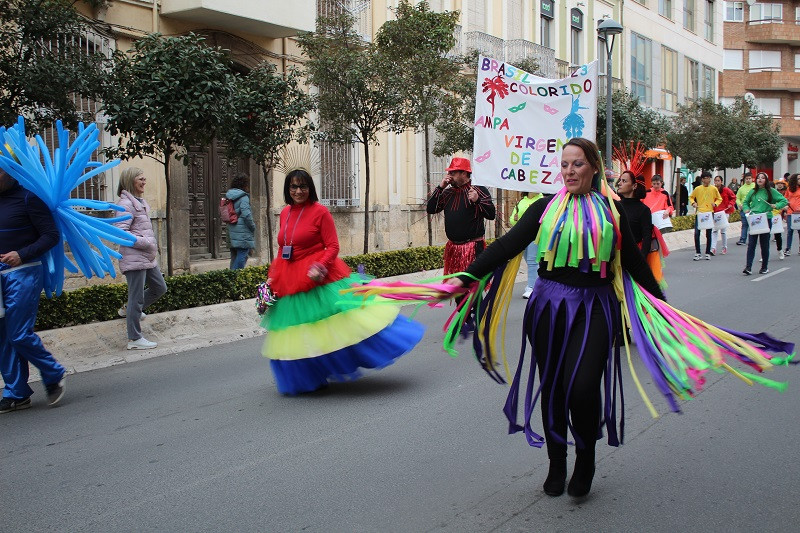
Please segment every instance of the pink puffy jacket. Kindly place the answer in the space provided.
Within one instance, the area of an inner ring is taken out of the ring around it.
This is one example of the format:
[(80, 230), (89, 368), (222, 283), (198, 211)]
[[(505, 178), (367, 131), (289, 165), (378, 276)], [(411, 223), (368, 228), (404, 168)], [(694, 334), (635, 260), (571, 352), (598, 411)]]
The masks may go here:
[(120, 199), (117, 203), (133, 216), (130, 219), (115, 223), (115, 226), (127, 231), (138, 238), (132, 247), (120, 246), (122, 257), (119, 261), (119, 266), (122, 273), (129, 271), (150, 269), (157, 265), (156, 259), (158, 251), (158, 246), (149, 216), (150, 207), (144, 199), (138, 200), (126, 190), (123, 190)]

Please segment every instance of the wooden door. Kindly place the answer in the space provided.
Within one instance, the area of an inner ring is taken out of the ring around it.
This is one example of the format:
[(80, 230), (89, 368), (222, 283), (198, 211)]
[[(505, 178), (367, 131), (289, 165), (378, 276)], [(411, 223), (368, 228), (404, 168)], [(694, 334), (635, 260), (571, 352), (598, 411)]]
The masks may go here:
[(190, 210), (189, 217), (190, 260), (222, 259), (231, 257), (227, 240), (227, 231), (219, 216), (219, 202), (226, 192), (234, 175), (238, 172), (248, 172), (248, 160), (229, 157), (226, 153), (226, 145), (213, 141), (210, 147), (202, 150), (195, 148), (189, 150), (190, 162), (188, 173), (189, 185), (188, 189)]
[(190, 161), (188, 169), (189, 225), (189, 246), (190, 260), (198, 260), (209, 259), (213, 258), (211, 243), (209, 236), (210, 219), (213, 215), (214, 208), (209, 197), (209, 182), (211, 163), (211, 150), (195, 150), (190, 150)]

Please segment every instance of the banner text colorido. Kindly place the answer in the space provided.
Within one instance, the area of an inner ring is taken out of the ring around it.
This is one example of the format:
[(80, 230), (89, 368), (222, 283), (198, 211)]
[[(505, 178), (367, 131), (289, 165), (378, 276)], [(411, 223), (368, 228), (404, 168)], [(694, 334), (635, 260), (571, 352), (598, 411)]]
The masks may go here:
[(475, 185), (522, 191), (553, 193), (563, 188), (563, 179), (560, 172), (560, 156), (563, 145), (572, 137), (583, 137), (594, 141), (596, 137), (598, 61), (578, 67), (570, 77), (558, 80), (539, 77), (492, 58), (479, 56), (474, 129), (472, 180)]

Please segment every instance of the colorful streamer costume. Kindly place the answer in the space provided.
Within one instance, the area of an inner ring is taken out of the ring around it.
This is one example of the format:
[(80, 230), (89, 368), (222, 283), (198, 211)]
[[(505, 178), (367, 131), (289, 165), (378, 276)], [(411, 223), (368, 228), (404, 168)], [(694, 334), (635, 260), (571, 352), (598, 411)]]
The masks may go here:
[[(605, 425), (609, 445), (617, 446), (624, 440), (624, 422), (617, 423), (617, 413), (624, 415), (620, 346), (625, 345), (631, 376), (653, 417), (658, 416), (633, 367), (627, 337), (622, 331), (630, 330), (640, 356), (673, 411), (680, 411), (678, 399), (689, 399), (703, 386), (705, 371), (730, 372), (749, 384), (757, 383), (781, 390), (786, 386), (758, 375), (775, 365), (791, 363), (795, 346), (762, 334), (744, 333), (713, 326), (668, 305), (650, 270), (638, 250), (618, 202), (610, 200), (608, 190), (595, 179), (595, 188), (587, 195), (573, 195), (564, 190), (536, 202), (507, 234), (490, 245), (460, 278), (466, 281), (478, 280), (446, 325), (445, 347), (450, 349), (471, 306), (475, 308), (477, 325), (472, 345), (484, 370), (497, 381), (504, 381), (498, 371), (501, 361), (510, 376), (505, 354), (498, 358), (498, 336), (505, 330), (505, 317), (519, 263), (519, 255), (535, 234), (539, 250), (539, 276), (523, 317), (523, 346), (504, 409), (512, 432), (523, 432), (531, 446), (541, 447), (547, 441), (550, 460), (565, 456), (569, 429), (578, 448), (593, 448)], [(432, 301), (429, 285), (405, 288), (405, 300)], [(391, 294), (395, 289), (374, 282), (350, 291), (357, 294)], [(531, 423), (534, 407), (541, 400), (545, 436), (533, 430)], [(755, 370), (756, 374), (734, 369), (728, 362), (734, 359)], [(530, 366), (524, 361), (529, 344), (532, 350)], [(785, 358), (768, 354), (766, 350), (790, 354)], [(541, 375), (538, 388), (534, 380), (537, 370)], [(453, 295), (442, 290), (441, 300)], [(524, 414), (519, 421), (520, 403)]]
[[(332, 216), (326, 208), (317, 202), (289, 205), (281, 212), (278, 244), (292, 247), (291, 258), (276, 257), (270, 267), (269, 276), (277, 301), (267, 309), (261, 325), (268, 331), (262, 354), (269, 358), (279, 393), (292, 395), (315, 390), (325, 386), (330, 381), (345, 381), (360, 377), (360, 368), (383, 368), (414, 347), (422, 339), (423, 329), (421, 325), (399, 314), (397, 307), (389, 305), (361, 306), (358, 297), (349, 297), (351, 305), (342, 300), (341, 290), (363, 281), (359, 275), (351, 275), (348, 266), (337, 256), (339, 247)], [(312, 264), (328, 272), (320, 284), (312, 280), (306, 275)]]
[(29, 145), (22, 116), (13, 128), (0, 128), (0, 167), (19, 184), (3, 194), (3, 212), (0, 218), (1, 253), (16, 251), (22, 263), (15, 267), (0, 262), (0, 366), (5, 384), (3, 398), (9, 400), (17, 400), (20, 407), (29, 407), (32, 390), (28, 385), (28, 363), (33, 364), (40, 372), (52, 405), (63, 395), (63, 378), (65, 370), (44, 347), (34, 328), (40, 295), (43, 289), (48, 297), (61, 294), (64, 280), (64, 268), (73, 272), (81, 271), (85, 276), (115, 274), (112, 258), (121, 256), (102, 240), (128, 245), (136, 241), (131, 235), (113, 226), (113, 222), (126, 219), (130, 216), (103, 219), (91, 217), (73, 208), (78, 207), (106, 210), (118, 209), (113, 203), (71, 198), (71, 191), (88, 179), (115, 166), (118, 160), (102, 165), (89, 160), (99, 146), (97, 126), (79, 126), (76, 139), (70, 144), (69, 133), (59, 121), (56, 126), (58, 145), (51, 156), (40, 136), (36, 136), (35, 143)]

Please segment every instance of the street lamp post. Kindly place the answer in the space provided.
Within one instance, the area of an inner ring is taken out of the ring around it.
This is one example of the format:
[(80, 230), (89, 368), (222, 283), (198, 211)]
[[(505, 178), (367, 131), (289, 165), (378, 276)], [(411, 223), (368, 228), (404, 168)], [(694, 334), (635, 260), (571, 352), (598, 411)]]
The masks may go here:
[(611, 171), (612, 167), (612, 67), (612, 54), (616, 35), (622, 33), (623, 29), (622, 25), (609, 18), (605, 18), (599, 23), (597, 29), (598, 34), (604, 41), (606, 52), (606, 81), (607, 89), (606, 112), (606, 169)]

